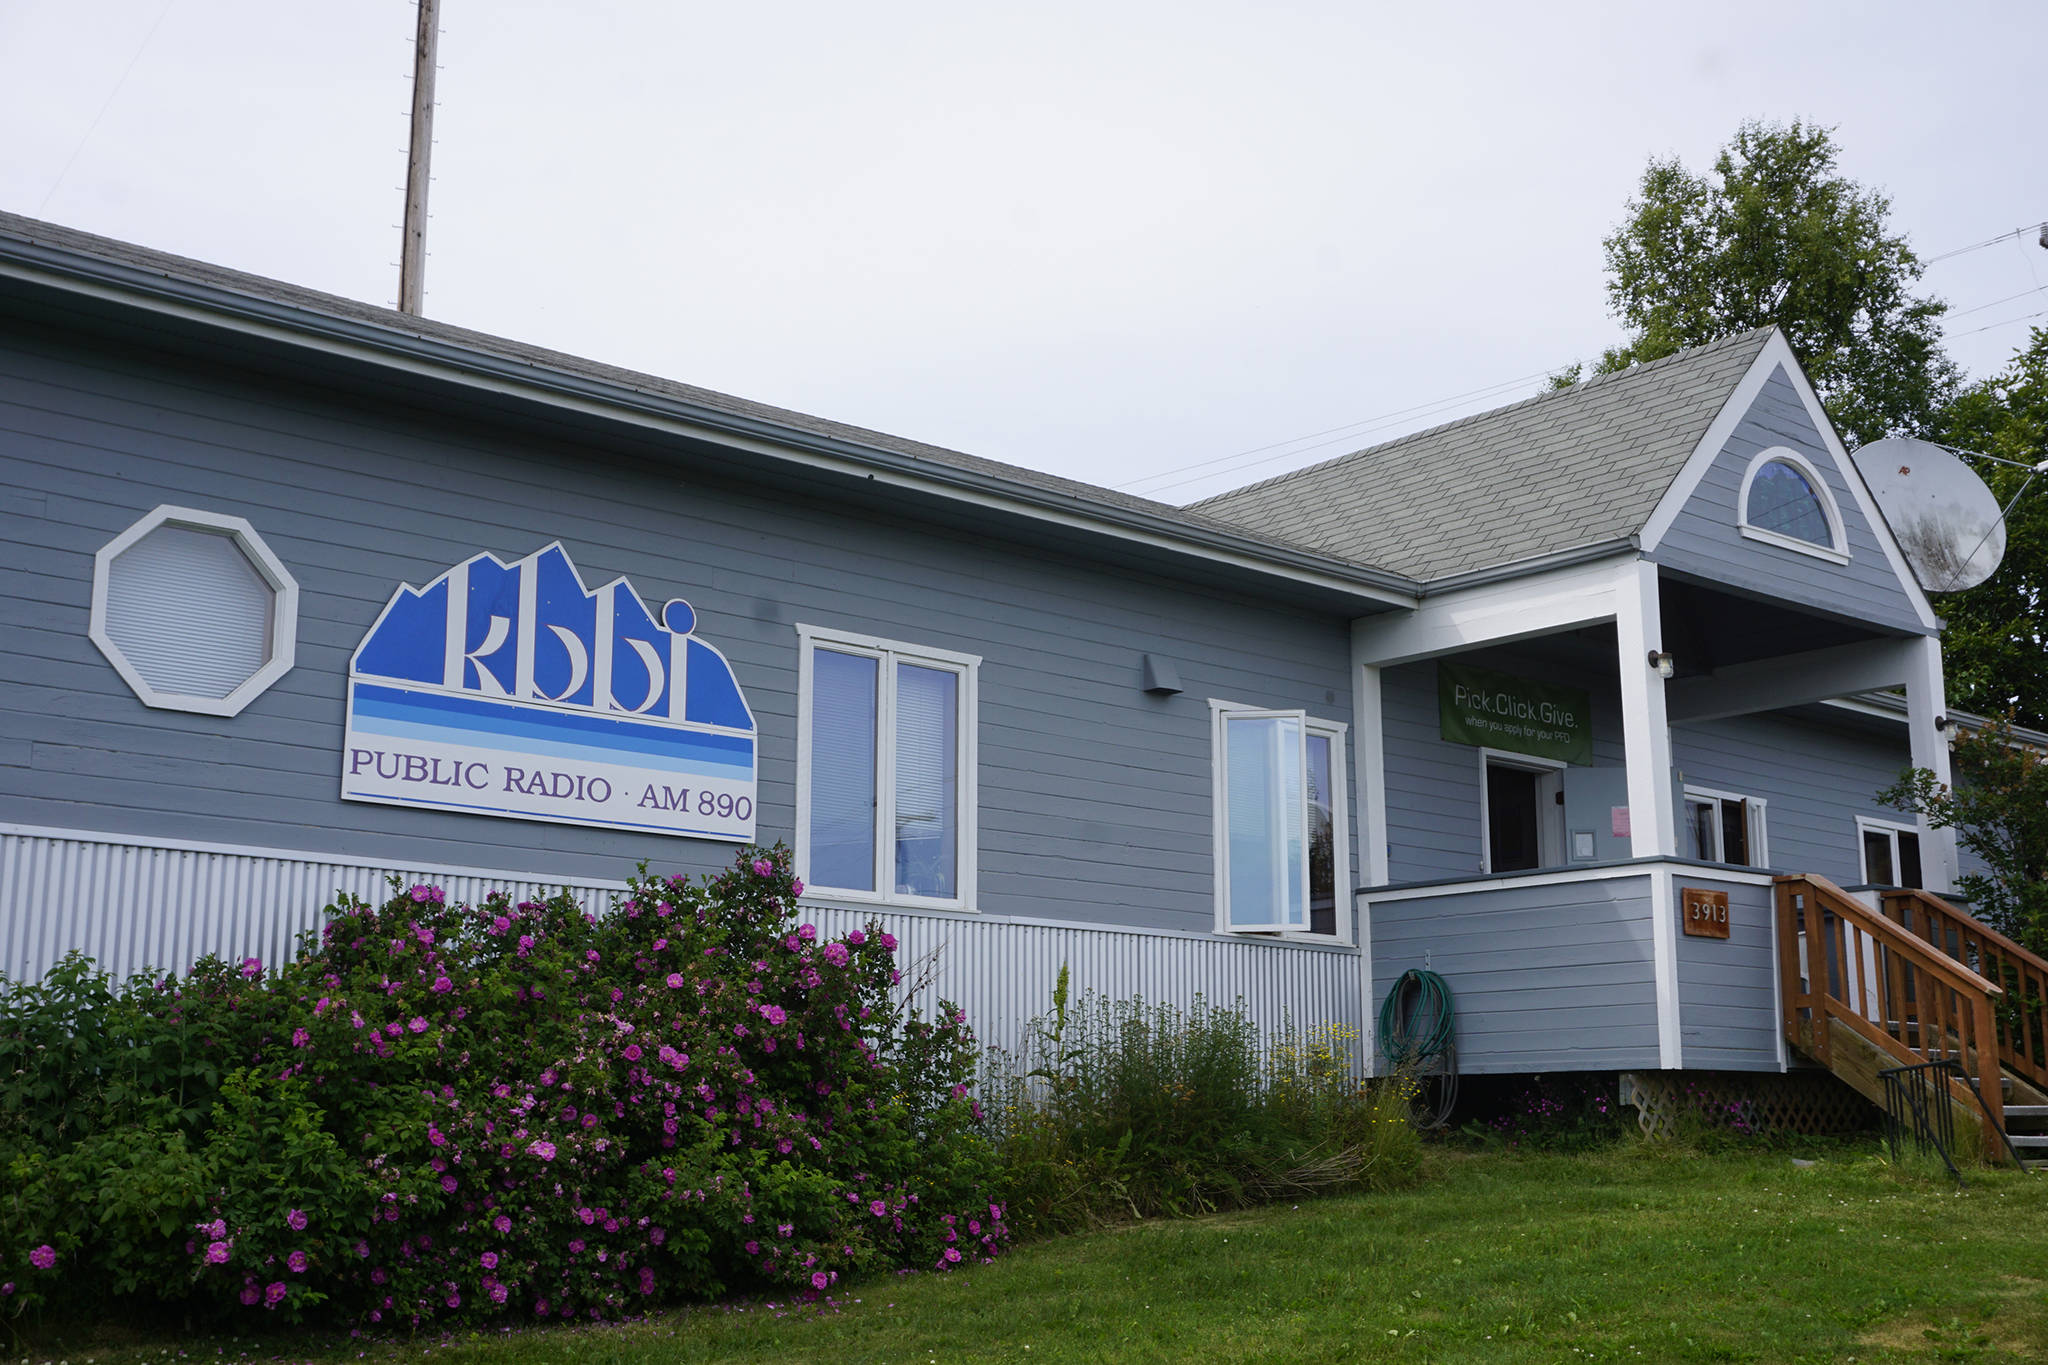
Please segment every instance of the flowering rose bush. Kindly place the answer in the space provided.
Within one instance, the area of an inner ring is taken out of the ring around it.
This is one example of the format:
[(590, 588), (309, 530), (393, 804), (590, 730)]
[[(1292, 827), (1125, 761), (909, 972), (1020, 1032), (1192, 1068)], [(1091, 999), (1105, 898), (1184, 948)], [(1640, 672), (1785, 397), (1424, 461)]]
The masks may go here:
[[(1007, 1240), (993, 1153), (975, 1130), (973, 1038), (950, 1005), (933, 1021), (904, 1016), (894, 1002), (896, 941), (876, 924), (832, 942), (794, 921), (795, 884), (783, 848), (745, 850), (727, 872), (698, 884), (641, 874), (607, 915), (592, 916), (570, 898), (451, 906), (436, 886), (398, 887), (382, 907), (346, 899), (282, 969), (205, 961), (183, 982), (136, 981), (106, 1002), (127, 1021), (116, 1055), (147, 1052), (182, 1079), (175, 1097), (110, 1097), (92, 1134), (52, 1131), (33, 1096), (0, 1112), (0, 1161), (23, 1194), (0, 1205), (0, 1315), (42, 1302), (83, 1310), (96, 1286), (294, 1318), (312, 1311), (375, 1323), (614, 1316), (654, 1303), (748, 1289), (821, 1294), (848, 1276), (888, 1269), (943, 1269), (991, 1258)], [(88, 1150), (97, 1136), (149, 1161), (151, 1219), (108, 1238), (88, 1211), (116, 1153)], [(0, 1014), (0, 1052), (16, 1034), (43, 1017), (27, 1005)], [(65, 1275), (67, 1256), (97, 1273)]]

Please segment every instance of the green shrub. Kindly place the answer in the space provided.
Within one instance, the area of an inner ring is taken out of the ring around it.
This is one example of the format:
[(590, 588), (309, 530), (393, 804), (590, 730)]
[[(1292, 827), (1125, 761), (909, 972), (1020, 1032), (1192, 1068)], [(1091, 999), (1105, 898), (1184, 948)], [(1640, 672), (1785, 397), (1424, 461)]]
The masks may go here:
[(1026, 1053), (1019, 1058), (992, 1049), (989, 1128), (1003, 1159), (1012, 1222), (1038, 1233), (1066, 1231), (1120, 1218), (1191, 1214), (1340, 1189), (1390, 1186), (1411, 1177), (1419, 1159), (1419, 1139), (1407, 1117), (1409, 1086), (1398, 1080), (1362, 1082), (1351, 1072), (1349, 1036), (1329, 1026), (1303, 1034), (1290, 1027), (1268, 1048), (1243, 1010), (1217, 1008), (1198, 998), (1189, 1009), (1090, 995), (1070, 1009), (1063, 968), (1050, 1014), (1032, 1021)]
[(799, 888), (780, 849), (744, 851), (729, 871), (699, 884), (641, 874), (608, 915), (592, 916), (569, 897), (454, 907), (435, 886), (398, 887), (381, 907), (344, 899), (280, 970), (206, 959), (182, 980), (137, 978), (118, 988), (74, 956), (37, 984), (0, 986), (0, 1318), (47, 1307), (72, 1316), (155, 1299), (201, 1314), (266, 1313), (407, 1324), (492, 1317), (614, 1317), (637, 1306), (746, 1288), (818, 1295), (849, 1274), (948, 1267), (993, 1256), (1009, 1235), (995, 1194), (997, 1165), (966, 1090), (976, 1053), (964, 1016), (950, 1006), (930, 1022), (898, 1011), (894, 939), (875, 924), (830, 943), (792, 919)]

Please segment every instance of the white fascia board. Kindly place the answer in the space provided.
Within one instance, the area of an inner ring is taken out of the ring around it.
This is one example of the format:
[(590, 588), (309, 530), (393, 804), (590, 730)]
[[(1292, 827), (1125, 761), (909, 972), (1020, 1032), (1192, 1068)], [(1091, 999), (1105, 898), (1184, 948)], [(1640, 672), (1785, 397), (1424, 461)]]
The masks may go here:
[(1425, 598), (1414, 611), (1364, 618), (1353, 624), (1354, 664), (1384, 667), (1549, 634), (1615, 618), (1617, 572), (1639, 558), (1632, 550), (1613, 557)]
[(1654, 553), (1772, 374), (1782, 368), (1873, 533), (1926, 632), (1938, 634), (1941, 624), (1897, 544), (1783, 332), (1775, 328), (1644, 525), (1640, 538), (1645, 553)]
[[(541, 401), (556, 409), (696, 440), (790, 464), (867, 479), (882, 486), (905, 488), (1399, 608), (1415, 603), (1420, 587), (1388, 571), (1345, 573), (1335, 562), (1320, 568), (1312, 555), (1259, 546), (1252, 537), (1219, 530), (1211, 536), (1194, 535), (1142, 511), (1102, 505), (817, 433), (775, 428), (772, 419), (714, 412), (692, 413), (685, 401), (366, 321), (333, 317), (288, 303), (252, 297), (51, 247), (68, 270), (29, 268), (17, 260), (0, 259), (0, 275), (289, 347), (415, 375), (497, 396)], [(105, 278), (82, 273), (81, 258), (100, 268)]]
[(1666, 685), (1668, 716), (1673, 724), (1705, 721), (1845, 697), (1908, 684), (1917, 665), (1914, 647), (1924, 636), (1861, 642), (1727, 666), (1704, 676), (1675, 680)]

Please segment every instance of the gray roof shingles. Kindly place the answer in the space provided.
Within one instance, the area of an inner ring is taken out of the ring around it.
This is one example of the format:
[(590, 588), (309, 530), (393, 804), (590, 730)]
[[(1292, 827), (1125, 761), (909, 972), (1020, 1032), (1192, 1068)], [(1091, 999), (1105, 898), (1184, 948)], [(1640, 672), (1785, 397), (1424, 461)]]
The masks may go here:
[(1191, 510), (1427, 581), (1622, 539), (1637, 534), (1771, 334), (1767, 328), (1740, 333), (1684, 352), (1199, 501)]

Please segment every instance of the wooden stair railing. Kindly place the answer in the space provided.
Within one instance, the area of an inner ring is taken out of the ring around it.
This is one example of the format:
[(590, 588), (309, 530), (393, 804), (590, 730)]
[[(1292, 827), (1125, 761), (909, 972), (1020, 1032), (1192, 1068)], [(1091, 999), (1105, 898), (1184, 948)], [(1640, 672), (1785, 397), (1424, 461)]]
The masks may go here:
[[(1837, 1032), (1862, 1041), (1896, 1066), (1954, 1059), (1975, 1078), (1981, 1096), (1985, 1159), (2000, 1160), (2004, 1119), (1995, 1003), (2004, 989), (1817, 875), (1794, 875), (1775, 878), (1783, 1023), (1787, 1039), (1874, 1100), (1875, 1073), (1845, 1040), (1841, 1055), (1837, 1055)], [(1978, 1107), (1967, 1086), (1954, 1081), (1949, 1084), (1956, 1106), (1975, 1115)]]
[(1950, 957), (2003, 988), (2006, 994), (1995, 1010), (2000, 1062), (2017, 1076), (2041, 1090), (2048, 1090), (2048, 961), (2018, 945), (1937, 896), (1921, 890), (1903, 889), (1881, 893), (1883, 914), (1929, 942)]

